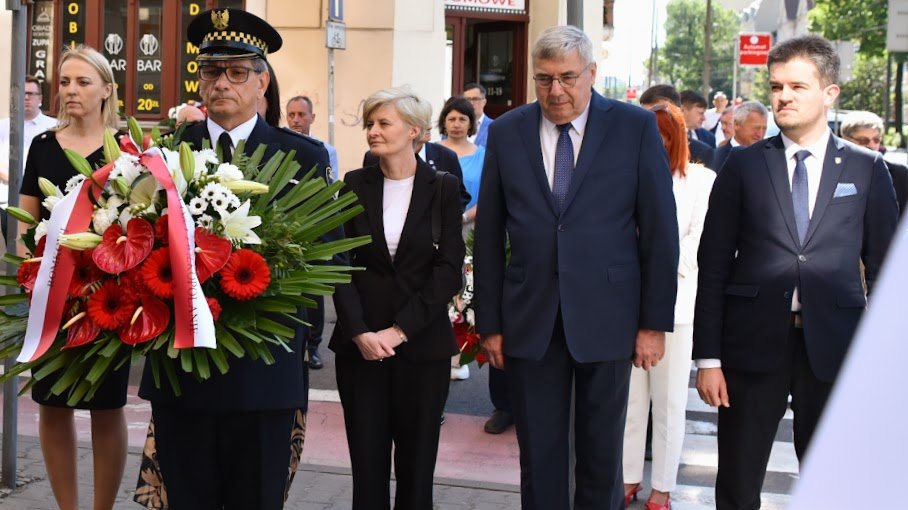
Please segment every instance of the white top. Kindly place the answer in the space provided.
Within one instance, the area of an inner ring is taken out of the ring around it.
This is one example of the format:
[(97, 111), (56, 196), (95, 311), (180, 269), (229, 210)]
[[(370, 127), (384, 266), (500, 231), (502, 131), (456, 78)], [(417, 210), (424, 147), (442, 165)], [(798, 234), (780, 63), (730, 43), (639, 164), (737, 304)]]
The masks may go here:
[[(40, 134), (57, 126), (57, 119), (39, 112), (37, 116), (31, 120), (24, 120), (23, 139), (23, 158), (21, 162), (23, 169), (27, 161), (30, 145), (35, 137)], [(10, 118), (0, 120), (0, 174), (8, 176), (9, 170), (9, 154)], [(8, 195), (8, 177), (0, 180), (0, 204), (6, 204)]]
[(475, 133), (471, 136), (468, 137), (468, 139), (471, 143), (475, 143), (475, 141), (478, 136), (481, 127), (483, 123), (487, 121), (487, 117), (483, 112), (483, 115), (475, 121)]
[[(552, 189), (554, 184), (554, 176), (555, 170), (554, 165), (558, 139), (560, 135), (560, 132), (557, 125), (542, 116), (540, 124), (540, 139), (544, 166), (550, 189)], [(571, 127), (569, 133), (572, 143), (574, 154), (574, 161), (575, 167), (580, 150), (589, 113), (590, 103), (588, 103), (582, 113), (575, 119), (571, 123)]]
[(700, 164), (689, 163), (685, 177), (673, 174), (673, 192), (676, 204), (679, 235), (680, 253), (678, 268), (678, 288), (675, 307), (674, 324), (679, 325), (693, 324), (698, 274), (697, 254), (704, 225), (710, 193), (717, 174)]
[(383, 184), (383, 225), (386, 242), (392, 261), (395, 257), (411, 200), (415, 175), (404, 179), (396, 180), (385, 178)]
[[(241, 140), (246, 140), (250, 137), (258, 118), (257, 114), (250, 119), (239, 125), (232, 130), (228, 131), (232, 144), (232, 148), (236, 148), (238, 144)], [(213, 146), (217, 144), (220, 136), (226, 130), (215, 122), (209, 117), (206, 121), (206, 123)]]

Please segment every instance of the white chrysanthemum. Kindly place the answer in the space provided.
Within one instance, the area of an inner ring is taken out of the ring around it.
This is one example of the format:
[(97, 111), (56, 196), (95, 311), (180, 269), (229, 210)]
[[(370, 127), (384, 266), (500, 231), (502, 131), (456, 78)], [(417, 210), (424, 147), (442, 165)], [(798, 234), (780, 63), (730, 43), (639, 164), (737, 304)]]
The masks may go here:
[(43, 237), (47, 234), (48, 230), (48, 220), (43, 220), (38, 223), (35, 229), (34, 234), (34, 240), (36, 243)]
[(93, 212), (92, 219), (92, 228), (95, 233), (102, 234), (106, 231), (117, 217), (119, 215), (115, 214), (111, 215), (111, 210), (106, 208), (98, 208)]
[(207, 214), (203, 214), (196, 219), (196, 224), (199, 226), (208, 230), (211, 230), (215, 223), (215, 221), (213, 217)]
[(238, 208), (241, 204), (240, 198), (231, 192), (229, 196), (227, 197), (228, 199), (228, 207), (232, 209)]
[(194, 179), (197, 180), (203, 176), (208, 174), (208, 164), (216, 165), (220, 162), (217, 159), (215, 151), (212, 149), (205, 149), (198, 151), (193, 151), (194, 163)]
[(475, 326), (475, 314), (473, 309), (472, 308), (468, 308), (465, 312), (465, 318), (467, 323), (471, 326)]
[(208, 207), (208, 203), (201, 197), (195, 197), (189, 201), (188, 208), (191, 215), (197, 216), (202, 215)]
[(243, 179), (243, 174), (238, 167), (230, 163), (221, 163), (218, 167), (215, 173), (221, 183), (224, 183)]
[(82, 183), (86, 178), (83, 174), (77, 174), (69, 179), (66, 183), (65, 188), (65, 192), (68, 193), (72, 191)]
[(114, 167), (110, 175), (110, 179), (114, 179), (118, 177), (123, 177), (126, 181), (127, 185), (131, 186), (133, 182), (140, 174), (143, 170), (142, 166), (139, 163), (138, 157), (128, 153), (123, 152), (120, 156), (114, 163)]
[(226, 197), (227, 193), (231, 193), (227, 188), (220, 184), (212, 182), (208, 184), (201, 190), (200, 195), (210, 202), (217, 198), (222, 197)]
[(47, 197), (42, 201), (42, 205), (46, 210), (51, 211), (53, 210), (54, 206), (62, 200), (61, 196), (52, 195)]

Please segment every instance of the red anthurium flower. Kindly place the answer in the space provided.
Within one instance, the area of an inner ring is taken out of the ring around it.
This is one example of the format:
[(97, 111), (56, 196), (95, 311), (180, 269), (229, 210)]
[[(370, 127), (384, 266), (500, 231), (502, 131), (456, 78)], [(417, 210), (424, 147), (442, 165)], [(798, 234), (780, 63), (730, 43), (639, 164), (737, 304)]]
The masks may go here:
[(92, 289), (92, 285), (99, 281), (104, 275), (97, 267), (92, 259), (92, 250), (86, 250), (84, 251), (71, 251), (74, 261), (74, 270), (70, 284), (69, 291), (69, 296), (81, 297), (85, 297), (89, 295)]
[(200, 283), (205, 281), (211, 276), (221, 270), (228, 261), (232, 252), (232, 243), (227, 239), (215, 235), (199, 227), (195, 229), (196, 259), (196, 272)]
[(126, 344), (134, 345), (148, 341), (161, 335), (170, 323), (170, 311), (168, 306), (162, 301), (150, 295), (144, 295), (141, 299), (140, 307), (136, 309), (132, 317), (118, 331), (121, 340)]
[(154, 225), (155, 239), (164, 245), (168, 244), (169, 229), (168, 228), (169, 214), (165, 214), (158, 218)]
[(141, 267), (141, 272), (143, 281), (146, 287), (156, 296), (163, 299), (173, 297), (173, 280), (169, 248), (165, 247), (154, 250), (148, 257), (145, 262)]
[(33, 290), (40, 266), (40, 259), (43, 255), (47, 237), (43, 236), (39, 241), (36, 246), (35, 252), (32, 258), (39, 259), (34, 261), (24, 262), (20, 265), (17, 271), (17, 282), (28, 291)]
[(214, 321), (217, 321), (222, 311), (222, 308), (216, 298), (211, 297), (207, 297), (206, 300), (210, 309)]
[(228, 295), (239, 300), (249, 300), (262, 294), (270, 282), (270, 270), (262, 255), (248, 249), (242, 249), (233, 253), (225, 266), (221, 271), (221, 286)]
[(87, 308), (89, 317), (103, 329), (108, 330), (114, 330), (129, 322), (136, 307), (136, 297), (130, 294), (122, 287), (112, 280), (107, 280), (101, 287), (89, 296)]
[(153, 249), (154, 237), (153, 227), (146, 219), (134, 218), (128, 222), (125, 236), (118, 224), (111, 225), (104, 233), (102, 242), (94, 249), (92, 257), (99, 268), (104, 271), (111, 274), (118, 274), (133, 268), (143, 261)]
[(77, 347), (91, 342), (97, 338), (101, 331), (100, 327), (92, 320), (81, 303), (72, 309), (64, 317), (64, 325), (68, 326), (66, 330), (67, 334), (67, 338), (64, 349)]

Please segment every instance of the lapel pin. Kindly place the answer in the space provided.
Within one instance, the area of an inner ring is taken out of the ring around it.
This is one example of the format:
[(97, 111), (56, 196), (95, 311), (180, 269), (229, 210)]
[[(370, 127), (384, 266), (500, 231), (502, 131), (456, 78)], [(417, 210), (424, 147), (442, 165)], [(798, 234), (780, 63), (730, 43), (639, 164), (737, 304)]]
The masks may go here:
[(835, 157), (835, 163), (837, 164), (841, 164), (842, 159), (840, 158), (842, 157)]

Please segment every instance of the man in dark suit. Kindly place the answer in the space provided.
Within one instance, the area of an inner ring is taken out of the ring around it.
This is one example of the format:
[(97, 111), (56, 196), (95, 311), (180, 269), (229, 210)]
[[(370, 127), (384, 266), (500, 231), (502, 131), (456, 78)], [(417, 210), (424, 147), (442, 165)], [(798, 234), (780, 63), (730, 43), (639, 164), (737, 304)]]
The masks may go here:
[[(875, 152), (881, 152), (882, 142), (883, 122), (881, 118), (872, 112), (862, 111), (855, 111), (846, 115), (842, 120), (840, 130), (844, 139)], [(888, 160), (885, 162), (890, 172), (900, 209), (900, 218), (908, 204), (908, 167)]]
[(766, 133), (768, 114), (767, 108), (757, 101), (748, 101), (734, 108), (733, 114), (734, 122), (734, 136), (722, 144), (717, 150), (710, 168), (720, 171), (731, 152), (739, 147), (747, 147), (762, 140)]
[[(544, 30), (532, 52), (537, 101), (505, 113), (491, 126), (481, 186), (474, 252), (477, 327), (493, 367), (505, 368), (520, 448), (522, 507), (526, 510), (563, 510), (569, 508), (569, 435), (572, 387), (576, 388), (576, 487), (574, 509), (624, 508), (621, 452), (631, 361), (647, 369), (660, 360), (664, 350), (664, 332), (672, 330), (679, 245), (671, 176), (654, 117), (651, 112), (602, 97), (591, 89), (597, 70), (590, 39), (576, 27), (562, 26)], [(505, 245), (510, 240), (510, 260), (506, 263)]]
[(896, 225), (898, 208), (891, 180), (881, 156), (835, 138), (826, 124), (826, 111), (837, 100), (839, 59), (833, 46), (821, 37), (809, 36), (786, 40), (771, 51), (768, 61), (773, 112), (782, 134), (732, 153), (714, 184), (699, 250), (700, 277), (695, 313), (693, 354), (698, 366), (697, 386), (702, 400), (719, 408), (716, 501), (718, 510), (759, 508), (762, 483), (777, 427), (788, 406), (789, 394), (794, 415), (794, 444), (798, 458), (802, 460), (866, 303), (863, 281), (872, 289)]
[[(435, 143), (426, 141), (432, 132), (427, 130), (424, 140), (421, 144), (417, 146), (415, 151), (418, 157), (435, 170), (447, 172), (452, 174), (457, 178), (460, 185), (460, 199), (463, 207), (470, 202), (471, 196), (464, 186), (463, 181), (462, 170), (456, 153), (450, 149)], [(363, 158), (363, 167), (373, 166), (379, 164), (379, 158), (369, 151), (366, 151)]]
[[(178, 370), (182, 396), (175, 395), (168, 384), (156, 389), (150, 368), (145, 370), (139, 396), (151, 401), (156, 436), (157, 456), (166, 485), (170, 505), (176, 509), (256, 509), (269, 510), (282, 508), (291, 454), (291, 433), (299, 412), (305, 413), (307, 405), (308, 376), (302, 359), (304, 331), (301, 327), (290, 345), (291, 353), (276, 345), (271, 351), (275, 361), (270, 365), (247, 357), (231, 360), (229, 373), (222, 375), (215, 370), (209, 380), (202, 383)], [(303, 175), (316, 165), (322, 173), (328, 167), (328, 153), (321, 143), (268, 125), (256, 112), (257, 99), (263, 97), (270, 80), (265, 57), (281, 48), (281, 36), (266, 22), (241, 10), (223, 9), (201, 13), (188, 26), (188, 39), (199, 48), (198, 62), (201, 94), (208, 108), (209, 119), (186, 129), (181, 138), (199, 149), (205, 139), (219, 145), (226, 161), (230, 161), (239, 141), (246, 140), (245, 149), (249, 155), (261, 144), (268, 144), (265, 160), (279, 150), (294, 150)]]
[(703, 127), (707, 103), (705, 97), (693, 90), (685, 90), (680, 92), (681, 108), (688, 129), (689, 137), (702, 142), (711, 148), (715, 149), (716, 145), (715, 135), (709, 130)]

